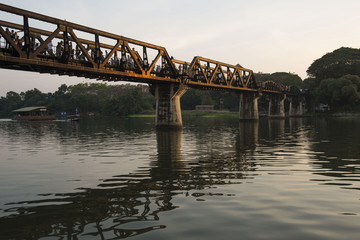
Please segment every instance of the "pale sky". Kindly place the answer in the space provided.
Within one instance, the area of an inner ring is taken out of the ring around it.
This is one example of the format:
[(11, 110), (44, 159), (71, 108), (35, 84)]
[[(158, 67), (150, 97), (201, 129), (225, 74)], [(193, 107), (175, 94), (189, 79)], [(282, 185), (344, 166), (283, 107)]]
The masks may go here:
[[(307, 78), (306, 71), (312, 62), (325, 54), (341, 47), (360, 48), (360, 0), (303, 0), (299, 1), (283, 0), (224, 0), (220, 1), (208, 0), (185, 0), (181, 1), (159, 0), (63, 0), (59, 1), (47, 0), (0, 0), (1, 3), (21, 8), (116, 34), (165, 47), (170, 55), (179, 60), (191, 61), (194, 56), (200, 56), (231, 64), (239, 64), (256, 72), (270, 73), (279, 72), (289, 72), (298, 74), (302, 79)], [(5, 96), (6, 92), (11, 91), (19, 92), (37, 88), (43, 92), (53, 92), (63, 83), (71, 85), (81, 82), (97, 82), (83, 78), (70, 77), (0, 69), (0, 96)], [(9, 16), (0, 11), (0, 20), (10, 21)]]

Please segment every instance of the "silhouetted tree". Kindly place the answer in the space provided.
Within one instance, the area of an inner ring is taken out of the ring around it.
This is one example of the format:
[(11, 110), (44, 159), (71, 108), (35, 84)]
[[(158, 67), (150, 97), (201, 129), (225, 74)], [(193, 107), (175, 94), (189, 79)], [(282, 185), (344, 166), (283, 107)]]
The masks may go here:
[(313, 78), (322, 79), (320, 80), (331, 78), (339, 78), (348, 74), (355, 75), (360, 75), (360, 49), (343, 47), (328, 53), (313, 62), (309, 67), (307, 71), (308, 75)]
[(348, 75), (338, 78), (331, 78), (322, 80), (318, 88), (316, 93), (318, 98), (321, 103), (329, 104), (333, 109), (338, 110), (351, 110), (357, 107), (360, 102), (360, 77), (352, 75)]
[(49, 97), (47, 94), (43, 93), (39, 90), (36, 88), (34, 88), (34, 89), (26, 91), (24, 95), (24, 99), (23, 99), (25, 107), (26, 106), (43, 106), (48, 104), (48, 101)]

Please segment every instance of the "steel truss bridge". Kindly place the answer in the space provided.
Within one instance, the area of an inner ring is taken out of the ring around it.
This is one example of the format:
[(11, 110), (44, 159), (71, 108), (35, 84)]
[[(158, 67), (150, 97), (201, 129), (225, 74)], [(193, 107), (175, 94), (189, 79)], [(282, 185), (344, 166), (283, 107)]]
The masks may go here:
[(233, 65), (197, 56), (190, 62), (173, 59), (164, 47), (121, 36), (55, 18), (32, 12), (6, 5), (0, 3), (0, 10), (12, 19), (17, 19), (17, 21), (6, 21), (0, 18), (0, 34), (4, 40), (0, 42), (0, 68), (63, 75), (74, 76), (107, 81), (126, 81), (153, 84), (173, 84), (180, 86), (208, 89), (214, 89), (233, 90), (244, 93), (263, 93), (276, 94), (299, 95), (300, 91), (296, 87), (286, 88), (272, 81), (260, 83), (255, 80), (253, 71), (238, 65)]

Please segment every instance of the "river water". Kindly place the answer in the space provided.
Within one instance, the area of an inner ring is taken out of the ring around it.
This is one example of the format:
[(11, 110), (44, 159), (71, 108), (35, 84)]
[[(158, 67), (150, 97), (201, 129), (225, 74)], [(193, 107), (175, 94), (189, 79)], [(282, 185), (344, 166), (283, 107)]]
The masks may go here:
[(84, 119), (79, 122), (17, 122), (4, 120), (0, 121), (0, 239), (194, 239), (277, 239), (360, 239), (360, 118), (294, 118), (282, 120), (261, 119), (257, 122), (240, 122), (235, 118), (184, 118), (184, 128), (180, 130), (155, 130), (153, 118), (111, 119)]

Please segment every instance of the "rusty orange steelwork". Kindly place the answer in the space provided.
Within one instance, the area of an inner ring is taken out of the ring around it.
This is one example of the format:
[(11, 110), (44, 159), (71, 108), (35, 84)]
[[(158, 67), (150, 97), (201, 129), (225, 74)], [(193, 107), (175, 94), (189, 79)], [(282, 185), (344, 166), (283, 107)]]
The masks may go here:
[[(0, 3), (0, 11), (6, 12), (10, 15), (16, 15), (22, 17), (22, 23), (0, 19), (0, 34), (3, 38), (0, 44), (0, 68), (30, 71), (44, 73), (73, 76), (109, 81), (127, 81), (147, 83), (168, 83), (185, 84), (191, 87), (210, 89), (225, 89), (249, 92), (259, 92), (280, 93), (284, 91), (276, 82), (259, 84), (255, 80), (253, 71), (238, 65), (232, 65), (196, 56), (191, 63), (173, 59), (164, 47), (159, 46), (110, 33), (51, 17), (6, 5)], [(29, 25), (46, 25), (46, 27), (38, 28)]]

